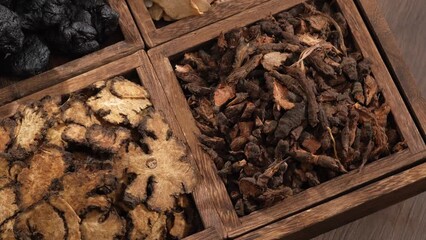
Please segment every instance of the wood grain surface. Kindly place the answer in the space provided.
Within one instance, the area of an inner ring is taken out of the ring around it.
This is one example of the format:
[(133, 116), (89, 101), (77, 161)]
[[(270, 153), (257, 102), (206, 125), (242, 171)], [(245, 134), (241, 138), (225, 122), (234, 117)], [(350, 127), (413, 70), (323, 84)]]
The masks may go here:
[[(389, 240), (424, 240), (426, 235), (426, 203), (426, 193), (417, 196), (369, 216), (356, 221), (335, 230), (331, 231), (316, 238), (313, 240), (356, 240), (360, 239)], [(392, 30), (406, 62), (413, 74), (424, 96), (426, 96), (426, 69), (425, 65), (426, 59), (426, 28), (426, 15), (423, 14), (426, 9), (426, 1), (422, 0), (378, 0), (381, 9)]]

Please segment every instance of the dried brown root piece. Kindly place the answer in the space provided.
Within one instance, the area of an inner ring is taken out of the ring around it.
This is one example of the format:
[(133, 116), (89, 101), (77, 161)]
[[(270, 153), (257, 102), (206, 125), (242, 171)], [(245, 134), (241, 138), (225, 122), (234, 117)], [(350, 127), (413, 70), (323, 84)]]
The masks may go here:
[(160, 240), (165, 239), (167, 216), (163, 213), (159, 213), (152, 211), (148, 210), (145, 206), (141, 204), (134, 209), (129, 212), (129, 215), (132, 221), (133, 227), (130, 231), (129, 235), (130, 239), (137, 239), (156, 240)]
[(2, 156), (0, 156), (0, 189), (2, 189), (13, 181), (13, 177), (11, 176), (9, 171), (10, 169), (9, 161), (4, 157)]
[(64, 200), (60, 197), (56, 196), (51, 196), (49, 200), (50, 205), (61, 212), (67, 231), (67, 240), (81, 240), (80, 225), (81, 220), (78, 216), (72, 207)]
[[(133, 127), (136, 127), (142, 120), (145, 114), (145, 110), (152, 105), (146, 94), (142, 94), (145, 90), (143, 87), (132, 83), (130, 81), (123, 78), (115, 78), (108, 81), (105, 88), (104, 88), (95, 96), (88, 99), (87, 104), (92, 110), (101, 116), (104, 120), (114, 124), (129, 124)], [(130, 92), (136, 92), (133, 94)], [(123, 97), (118, 97), (117, 95), (121, 96)]]
[(62, 101), (60, 96), (53, 97), (51, 96), (47, 96), (40, 100), (42, 108), (46, 113), (49, 120), (50, 119), (51, 120), (57, 117), (61, 111), (60, 106)]
[(98, 240), (102, 239), (109, 240), (120, 239), (124, 238), (125, 233), (126, 229), (126, 221), (121, 217), (114, 211), (111, 211), (107, 213), (102, 213), (95, 210), (86, 214), (84, 219), (83, 219), (80, 227), (81, 231), (82, 239), (89, 240)]
[(22, 170), (17, 178), (19, 185), (18, 189), (20, 201), (19, 204), (22, 209), (28, 208), (30, 206), (43, 198), (47, 194), (52, 181), (61, 177), (64, 173), (66, 169), (66, 165), (64, 152), (60, 149), (53, 147), (42, 147), (29, 161), (29, 167)]
[(40, 140), (44, 137), (47, 127), (48, 123), (46, 113), (44, 110), (34, 104), (35, 105), (26, 106), (19, 109), (16, 118), (17, 126), (14, 135), (15, 140), (13, 145), (9, 151), (12, 157), (16, 160), (21, 160), (27, 157), (37, 149)]
[(16, 218), (14, 229), (15, 234), (18, 239), (37, 239), (52, 240), (65, 239), (66, 233), (66, 229), (65, 224), (59, 213), (52, 206), (45, 202), (43, 202), (33, 207), (35, 208), (30, 208), (24, 212), (19, 214)]
[(11, 187), (7, 187), (9, 188), (4, 188), (0, 190), (0, 226), (7, 220), (15, 215), (19, 210), (19, 209), (16, 202), (17, 202), (15, 191), (15, 188)]
[(65, 123), (73, 123), (78, 124), (82, 126), (89, 127), (93, 125), (94, 124), (100, 124), (100, 123), (93, 114), (91, 114), (88, 107), (83, 101), (76, 99), (72, 99), (63, 106), (62, 119)]
[(2, 153), (6, 152), (7, 149), (13, 138), (15, 127), (15, 122), (9, 119), (5, 119), (0, 121), (0, 153)]
[[(125, 192), (125, 198), (128, 203), (134, 206), (143, 201), (146, 201), (149, 208), (158, 211), (166, 211), (174, 208), (175, 196), (185, 193), (191, 192), (197, 183), (197, 176), (191, 164), (187, 158), (187, 147), (176, 138), (172, 136), (169, 127), (165, 122), (159, 113), (150, 113), (139, 127), (139, 131), (146, 136), (143, 140), (146, 145), (149, 149), (149, 153), (145, 154), (140, 147), (131, 142), (128, 148), (128, 154), (122, 159), (128, 163), (128, 173), (134, 173), (138, 176), (127, 188)], [(151, 196), (148, 196), (147, 189), (149, 181), (151, 182), (152, 192)]]
[(306, 120), (305, 113), (306, 109), (304, 103), (298, 103), (294, 108), (290, 110), (283, 114), (279, 121), (278, 125), (275, 131), (275, 137), (278, 139), (283, 139), (287, 137), (292, 130), (301, 125), (304, 120)]
[(100, 125), (94, 125), (87, 129), (85, 136), (88, 143), (93, 150), (103, 152), (114, 153), (118, 152), (121, 147), (124, 143), (128, 142), (131, 137), (131, 133), (128, 129), (121, 127), (104, 127)]
[(79, 215), (83, 214), (88, 208), (95, 207), (101, 209), (108, 209), (110, 206), (110, 202), (108, 196), (106, 195), (108, 192), (99, 195), (96, 190), (104, 187), (107, 189), (115, 189), (114, 182), (110, 183), (113, 176), (108, 174), (108, 172), (104, 170), (100, 171), (92, 171), (85, 169), (79, 169), (75, 172), (66, 174), (61, 180), (63, 188), (63, 190), (59, 192), (59, 196), (72, 206), (75, 212)]
[(0, 225), (0, 239), (5, 240), (14, 240), (16, 239), (15, 236), (13, 229), (15, 223), (15, 219), (13, 218), (9, 220)]
[(72, 144), (76, 144), (83, 145), (87, 143), (86, 139), (86, 135), (87, 131), (86, 127), (76, 124), (70, 124), (66, 126), (61, 135), (62, 140)]
[(294, 158), (303, 163), (308, 163), (330, 169), (334, 171), (339, 172), (345, 173), (347, 172), (343, 165), (341, 164), (339, 160), (328, 156), (322, 155), (315, 155), (303, 150), (295, 150), (289, 154)]
[(45, 143), (48, 145), (54, 145), (59, 147), (64, 148), (67, 146), (66, 142), (63, 140), (62, 135), (65, 129), (66, 129), (66, 125), (61, 122), (56, 122), (53, 126), (48, 129), (46, 135), (45, 139)]
[(170, 229), (169, 234), (174, 237), (178, 239), (181, 239), (189, 235), (190, 231), (191, 231), (192, 225), (188, 223), (187, 219), (186, 221), (185, 211), (181, 211), (179, 212), (174, 212), (173, 214), (174, 218), (173, 223), (173, 227)]

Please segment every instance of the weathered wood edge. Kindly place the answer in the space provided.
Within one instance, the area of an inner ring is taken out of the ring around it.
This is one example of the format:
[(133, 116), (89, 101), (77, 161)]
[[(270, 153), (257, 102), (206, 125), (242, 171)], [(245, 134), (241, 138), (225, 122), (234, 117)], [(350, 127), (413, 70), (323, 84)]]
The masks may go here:
[(184, 240), (215, 240), (222, 239), (215, 229), (213, 228), (207, 228), (207, 229), (189, 236), (183, 239)]
[(237, 0), (229, 1), (215, 5), (214, 5), (210, 11), (198, 16), (194, 16), (179, 20), (161, 28), (156, 28), (154, 23), (147, 9), (142, 1), (138, 0), (127, 0), (134, 17), (146, 43), (149, 47), (153, 47), (196, 30), (223, 19), (244, 11), (269, 0)]
[[(369, 214), (382, 209), (420, 193), (426, 190), (426, 162), (420, 165), (372, 184), (323, 204), (305, 211), (293, 216), (279, 221), (262, 228), (249, 233), (236, 239), (252, 240), (257, 239), (265, 240), (270, 239), (308, 239)], [(426, 150), (409, 157), (419, 160), (426, 160)]]
[(111, 7), (120, 13), (120, 21), (119, 19), (120, 28), (124, 37), (124, 40), (85, 56), (54, 68), (50, 70), (30, 78), (18, 82), (9, 86), (0, 89), (0, 105), (3, 105), (7, 103), (43, 89), (61, 82), (65, 80), (78, 75), (135, 52), (140, 49), (144, 49), (144, 43), (134, 22), (129, 9), (125, 1), (117, 0), (108, 0)]
[(380, 49), (383, 57), (386, 61), (395, 78), (401, 86), (404, 96), (408, 101), (409, 105), (412, 109), (416, 117), (416, 119), (420, 124), (423, 136), (426, 140), (426, 98), (422, 95), (410, 70), (403, 58), (395, 38), (388, 24), (380, 10), (376, 0), (355, 0), (369, 25), (370, 29), (369, 29), (377, 40), (376, 43)]
[[(141, 82), (147, 89), (150, 94), (153, 103), (156, 109), (159, 109), (168, 122), (175, 136), (184, 141), (186, 137), (184, 132), (181, 127), (173, 110), (173, 106), (170, 104), (160, 83), (157, 77), (154, 69), (146, 53), (142, 51), (139, 52), (139, 56), (143, 63), (147, 63), (143, 67), (139, 67), (136, 69), (140, 78)], [(210, 186), (210, 182), (204, 178), (205, 174), (206, 174), (200, 166), (202, 163), (190, 149), (189, 157), (194, 165), (198, 168), (200, 172), (199, 183), (192, 194), (199, 213), (206, 228), (214, 227), (217, 231), (217, 234), (223, 235), (222, 227), (222, 223), (217, 211), (215, 203), (213, 194), (215, 189)]]

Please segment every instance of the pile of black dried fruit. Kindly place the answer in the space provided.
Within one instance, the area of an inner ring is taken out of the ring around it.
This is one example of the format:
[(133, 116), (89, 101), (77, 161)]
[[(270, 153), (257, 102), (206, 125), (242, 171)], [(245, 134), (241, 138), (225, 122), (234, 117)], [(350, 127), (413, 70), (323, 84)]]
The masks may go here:
[(117, 30), (119, 15), (103, 0), (13, 0), (9, 1), (0, 1), (0, 62), (2, 65), (0, 72), (5, 73), (10, 73), (14, 75), (23, 77), (32, 76), (42, 72), (48, 68), (51, 52), (57, 52), (65, 56), (76, 57), (82, 56), (97, 50), (104, 41)]
[(201, 133), (200, 140), (205, 150), (211, 155), (239, 215), (245, 215), (262, 208), (270, 206), (283, 199), (354, 169), (361, 169), (365, 164), (405, 148), (380, 89), (371, 71), (369, 60), (364, 58), (357, 49), (351, 37), (345, 18), (326, 2), (320, 6), (308, 4), (301, 5), (246, 27), (236, 29), (220, 36), (209, 48), (185, 54), (176, 67), (175, 73), (179, 79), (192, 112)]
[(187, 158), (187, 148), (173, 134), (159, 112), (153, 109), (147, 92), (143, 87), (120, 77), (105, 81), (101, 81), (86, 89), (61, 97), (46, 97), (41, 100), (20, 107), (13, 117), (0, 120), (0, 239), (176, 239), (180, 239), (198, 230), (201, 225), (193, 203), (188, 195), (194, 188), (197, 183), (197, 174)]

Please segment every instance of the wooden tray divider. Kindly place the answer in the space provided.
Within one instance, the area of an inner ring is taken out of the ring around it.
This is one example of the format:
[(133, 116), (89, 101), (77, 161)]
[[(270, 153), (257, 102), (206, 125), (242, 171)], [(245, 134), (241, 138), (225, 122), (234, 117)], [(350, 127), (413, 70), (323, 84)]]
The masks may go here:
[(43, 89), (61, 82), (65, 80), (103, 65), (135, 52), (140, 49), (144, 49), (144, 44), (136, 25), (135, 24), (129, 9), (125, 1), (119, 0), (107, 0), (110, 6), (120, 14), (119, 23), (124, 40), (77, 59), (71, 61), (40, 74), (18, 82), (0, 89), (0, 106), (25, 96)]
[(387, 61), (389, 69), (393, 72), (395, 78), (401, 87), (404, 96), (408, 103), (408, 105), (414, 113), (416, 120), (419, 124), (422, 135), (426, 140), (426, 93), (421, 93), (411, 72), (404, 60), (395, 38), (388, 24), (380, 10), (376, 0), (355, 0), (359, 9), (363, 14), (364, 20), (369, 24), (370, 28), (369, 29), (376, 38), (376, 43), (381, 49), (382, 57)]
[[(221, 217), (227, 237), (233, 238), (263, 226), (298, 213), (338, 197), (413, 166), (419, 163), (419, 159), (412, 156), (426, 148), (425, 144), (420, 133), (411, 117), (407, 108), (372, 39), (353, 1), (336, 0), (343, 14), (346, 18), (354, 40), (357, 44), (362, 54), (373, 62), (372, 71), (381, 88), (386, 99), (392, 110), (393, 116), (402, 136), (407, 141), (408, 149), (384, 158), (369, 164), (361, 171), (354, 171), (307, 190), (283, 201), (269, 208), (260, 210), (239, 219), (232, 207), (231, 201), (224, 187), (217, 186), (223, 191), (220, 195), (226, 195), (226, 199), (221, 200), (223, 206), (218, 211)], [(305, 1), (297, 0), (284, 1), (272, 0), (241, 13), (215, 23), (169, 42), (163, 44), (148, 51), (149, 56), (172, 108), (188, 142), (195, 156), (207, 164), (205, 167), (208, 172), (217, 171), (210, 157), (204, 153), (199, 144), (197, 136), (200, 132), (196, 125), (179, 83), (174, 73), (170, 58), (193, 49), (217, 37), (222, 32), (226, 32), (238, 27), (246, 26), (263, 18), (283, 11)], [(220, 180), (215, 172), (213, 178)]]
[(153, 20), (144, 4), (144, 0), (127, 0), (135, 19), (135, 20), (146, 43), (150, 47), (154, 47), (162, 43), (172, 40), (177, 37), (184, 35), (213, 23), (249, 9), (255, 6), (268, 1), (269, 0), (230, 0), (213, 6), (211, 10), (199, 16), (194, 16), (172, 22), (167, 25), (160, 28), (156, 27)]

